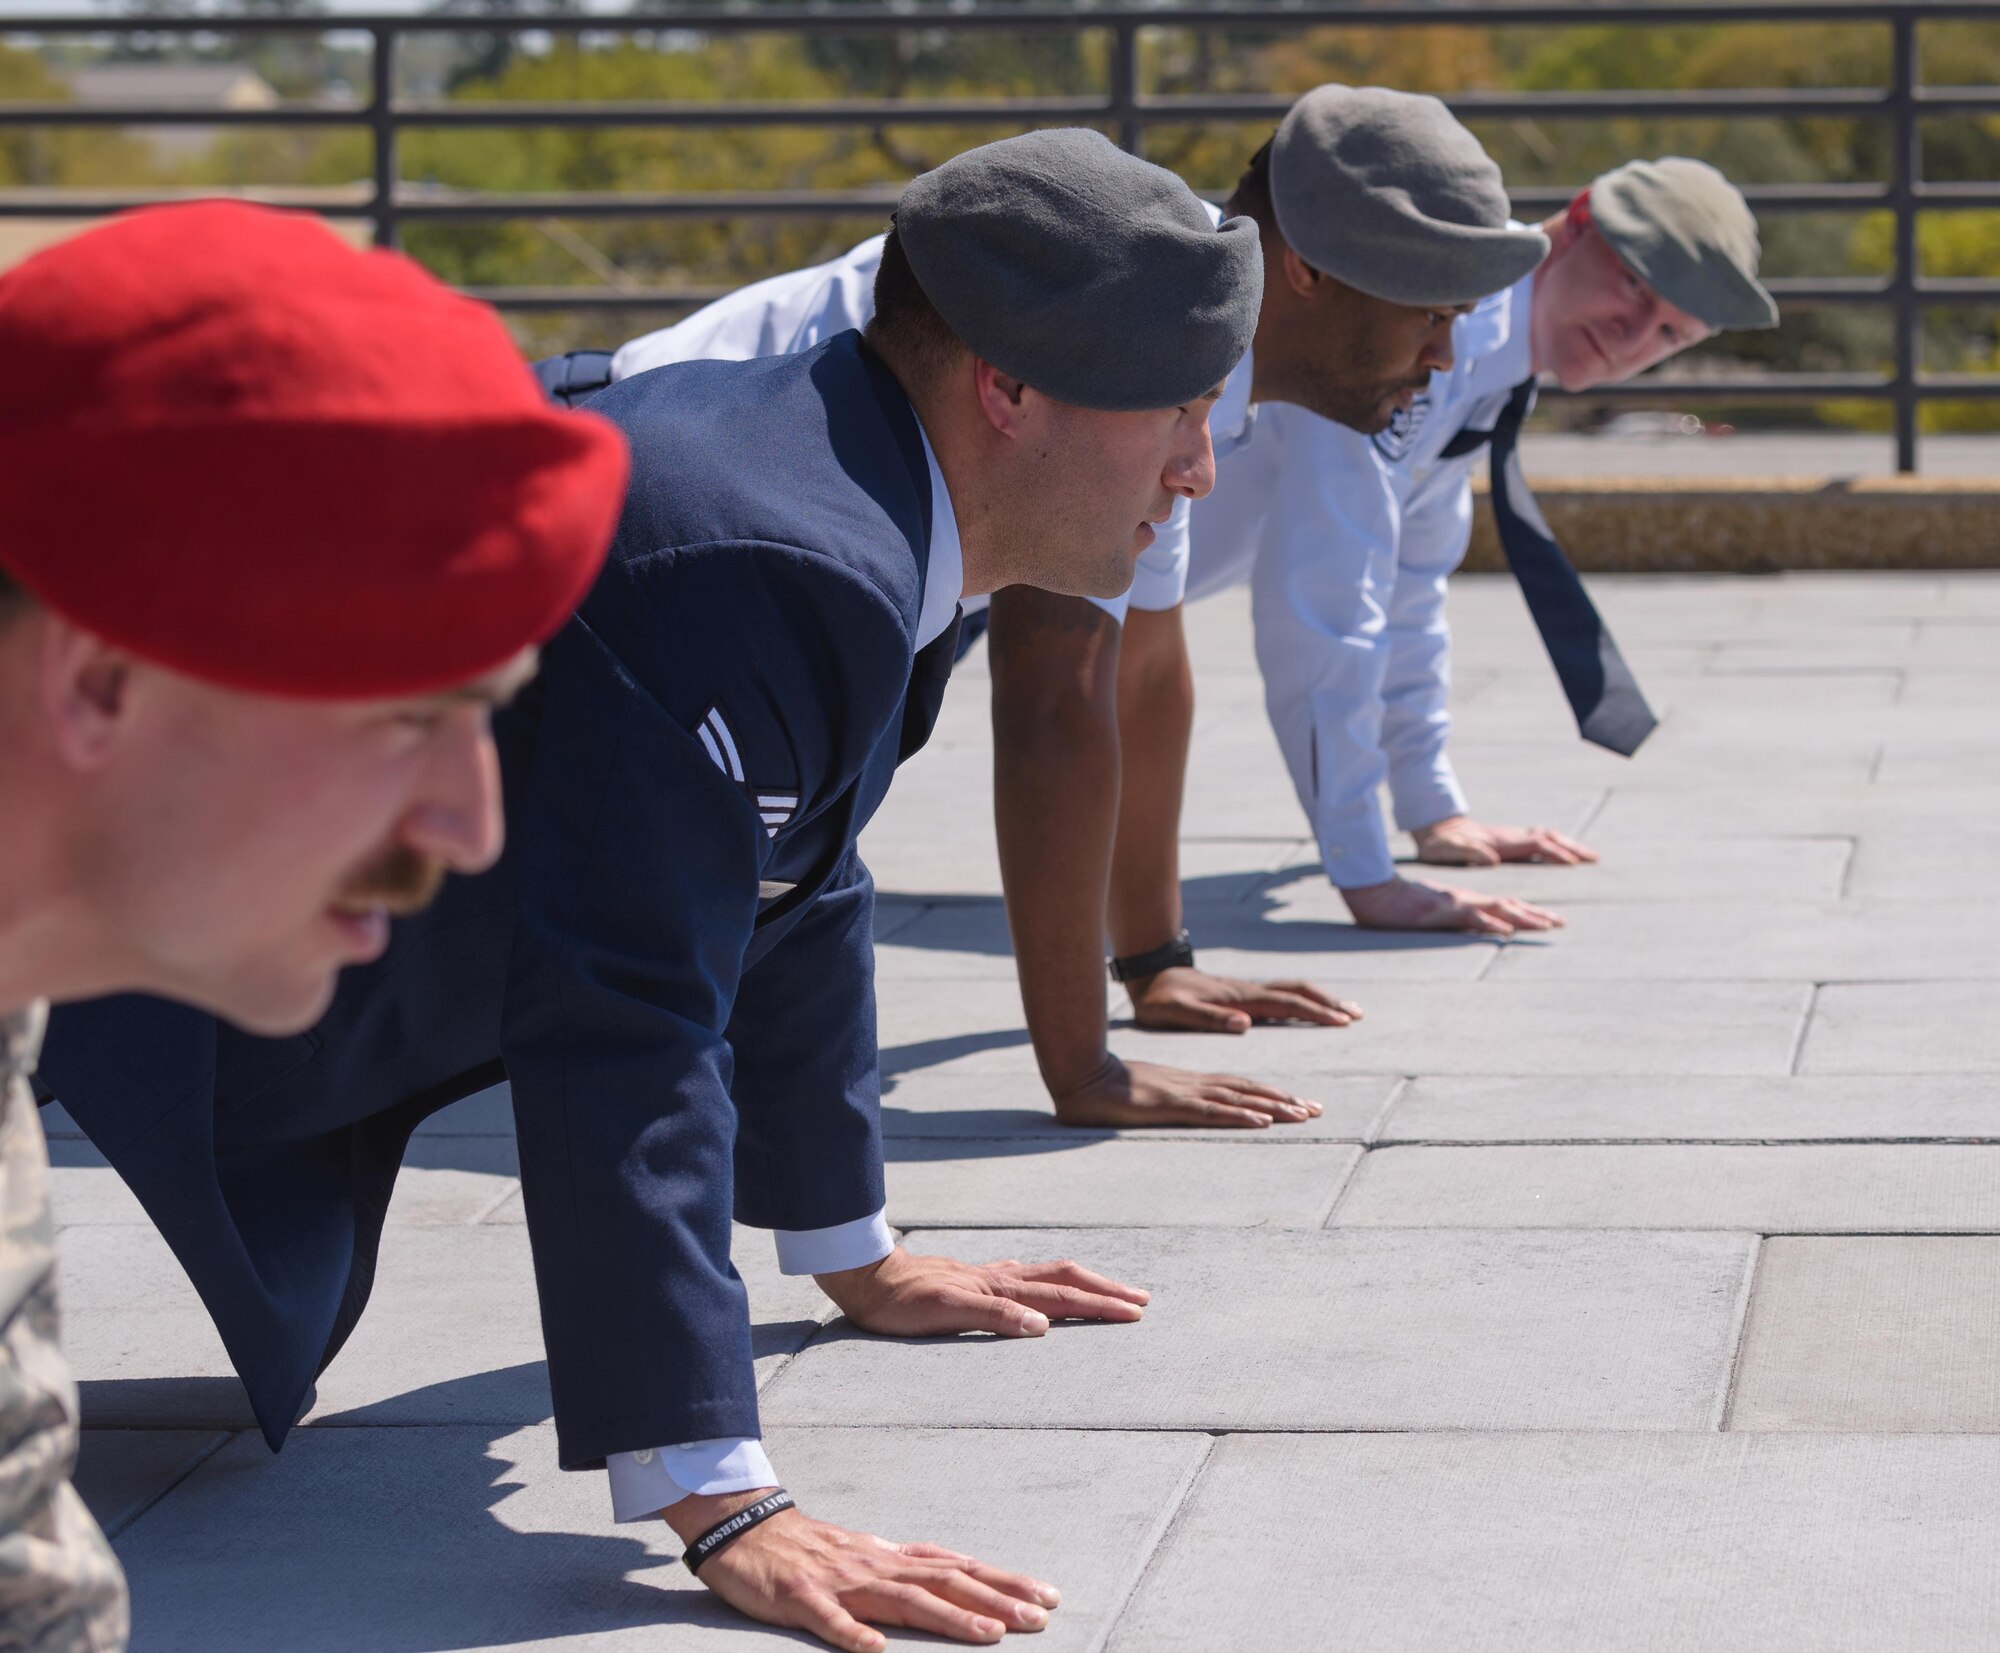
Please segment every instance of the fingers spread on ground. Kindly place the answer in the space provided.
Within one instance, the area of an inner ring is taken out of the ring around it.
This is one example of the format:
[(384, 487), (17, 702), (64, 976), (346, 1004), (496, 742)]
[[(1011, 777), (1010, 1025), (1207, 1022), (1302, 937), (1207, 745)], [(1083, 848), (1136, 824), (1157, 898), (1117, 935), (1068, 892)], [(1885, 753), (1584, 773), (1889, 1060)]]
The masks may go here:
[(972, 1576), (1008, 1596), (1034, 1601), (1051, 1610), (1061, 1604), (1062, 1594), (1055, 1586), (1028, 1576), (975, 1560), (966, 1569)]
[(1004, 1622), (1013, 1628), (1035, 1631), (1046, 1627), (1048, 1612), (1032, 1599), (1032, 1592), (1005, 1592), (977, 1578), (964, 1569), (957, 1569), (925, 1582), (933, 1592), (965, 1610)]
[(999, 1640), (1008, 1629), (1004, 1621), (958, 1607), (927, 1588), (914, 1584), (886, 1581), (867, 1586), (853, 1594), (854, 1603), (872, 1619), (970, 1642), (987, 1643)]
[(1144, 1289), (1131, 1286), (1067, 1260), (1056, 1262), (1043, 1262), (1018, 1270), (1023, 1279), (1040, 1283), (1052, 1283), (1072, 1285), (1088, 1290), (1141, 1303), (1148, 1301), (1150, 1294)]
[(801, 1592), (794, 1600), (791, 1622), (831, 1644), (854, 1653), (877, 1653), (886, 1646), (886, 1638), (854, 1617), (831, 1594), (814, 1589)]
[(918, 1560), (939, 1562), (971, 1568), (977, 1565), (974, 1558), (930, 1541), (912, 1541), (890, 1545), (896, 1552), (905, 1557)]
[(1044, 1313), (1053, 1321), (1137, 1321), (1141, 1306), (1123, 1297), (1116, 1297), (1068, 1285), (1045, 1285), (1039, 1281), (1021, 1281), (1014, 1288), (1017, 1301)]
[(1246, 1108), (1265, 1114), (1284, 1114), (1293, 1110), (1297, 1105), (1293, 1098), (1283, 1093), (1273, 1093), (1264, 1087), (1238, 1086), (1223, 1084), (1214, 1087), (1207, 1092), (1206, 1100), (1226, 1106)]
[(1237, 1103), (1250, 1099), (1281, 1103), (1296, 1100), (1290, 1093), (1268, 1083), (1233, 1074), (1206, 1074), (1198, 1077), (1209, 1099)]
[(982, 1331), (1004, 1336), (1038, 1335), (1047, 1329), (1047, 1318), (1023, 1303), (1004, 1281), (989, 1292), (977, 1292), (956, 1288), (939, 1296), (939, 1305), (954, 1331)]

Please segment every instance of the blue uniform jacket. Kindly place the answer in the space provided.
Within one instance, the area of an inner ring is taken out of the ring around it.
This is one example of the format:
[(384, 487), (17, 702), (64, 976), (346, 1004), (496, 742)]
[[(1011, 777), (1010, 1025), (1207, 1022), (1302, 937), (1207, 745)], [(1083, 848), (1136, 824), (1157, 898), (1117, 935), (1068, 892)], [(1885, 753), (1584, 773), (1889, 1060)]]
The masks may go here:
[(329, 1016), (298, 1039), (261, 1040), (155, 999), (111, 999), (59, 1015), (42, 1070), (46, 1082), (139, 1195), (203, 1295), (274, 1449), (365, 1306), (389, 1194), (411, 1130), (425, 1115), (503, 1075), (511, 1079), (562, 1463), (584, 1468), (619, 1450), (759, 1433), (746, 1299), (730, 1260), (730, 1221), (807, 1230), (871, 1216), (883, 1203), (872, 957), (872, 886), (854, 845), (901, 761), (928, 738), (952, 659), (952, 633), (914, 654), (931, 527), (928, 470), (914, 413), (884, 365), (850, 332), (796, 357), (676, 365), (620, 382), (590, 402), (627, 432), (636, 458), (632, 489), (606, 570), (577, 616), (545, 650), (540, 678), (496, 723), (506, 791), (509, 850), (490, 874), (451, 881), (436, 907), (401, 924), (384, 959), (346, 975)]

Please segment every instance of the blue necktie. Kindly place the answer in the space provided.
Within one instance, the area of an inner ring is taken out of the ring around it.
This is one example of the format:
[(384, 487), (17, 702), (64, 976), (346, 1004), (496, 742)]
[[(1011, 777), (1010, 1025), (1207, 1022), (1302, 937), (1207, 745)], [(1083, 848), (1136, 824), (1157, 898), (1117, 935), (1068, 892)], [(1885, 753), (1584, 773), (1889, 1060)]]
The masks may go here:
[(1463, 456), (1490, 439), (1491, 501), (1502, 548), (1550, 656), (1584, 739), (1626, 756), (1634, 754), (1658, 722), (1577, 573), (1551, 533), (1525, 481), (1518, 452), (1520, 429), (1535, 401), (1536, 381), (1532, 378), (1517, 387), (1491, 431), (1462, 430), (1444, 447), (1442, 458)]

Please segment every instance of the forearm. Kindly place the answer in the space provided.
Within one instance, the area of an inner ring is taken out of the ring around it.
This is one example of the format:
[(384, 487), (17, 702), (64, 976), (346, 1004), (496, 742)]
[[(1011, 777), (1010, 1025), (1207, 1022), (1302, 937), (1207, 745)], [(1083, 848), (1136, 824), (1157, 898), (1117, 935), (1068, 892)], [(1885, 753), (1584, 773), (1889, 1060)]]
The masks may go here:
[(1179, 607), (1156, 612), (1134, 610), (1128, 615), (1118, 668), (1117, 716), (1121, 777), (1107, 919), (1112, 951), (1121, 956), (1143, 952), (1170, 940), (1182, 926), (1178, 857), (1178, 831), (1194, 714), (1194, 687)]
[(1012, 588), (995, 599), (992, 636), (996, 830), (1003, 883), (1027, 1022), (1045, 1082), (1053, 1095), (1063, 1096), (1096, 1074), (1107, 1060), (1103, 925), (1119, 799), (1119, 740), (1115, 705), (1117, 624), (1081, 600)]

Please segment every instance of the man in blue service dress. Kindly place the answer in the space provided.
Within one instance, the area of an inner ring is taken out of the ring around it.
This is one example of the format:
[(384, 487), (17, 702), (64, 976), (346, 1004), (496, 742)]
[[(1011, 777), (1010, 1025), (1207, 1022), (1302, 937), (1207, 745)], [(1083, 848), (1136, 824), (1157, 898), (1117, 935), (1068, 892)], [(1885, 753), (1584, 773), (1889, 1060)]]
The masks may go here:
[[(1027, 1027), (1057, 1119), (1076, 1126), (1265, 1126), (1309, 1120), (1320, 1106), (1258, 1079), (1121, 1059), (1107, 1044), (1105, 964), (1129, 996), (1136, 1026), (1242, 1032), (1261, 1019), (1345, 1026), (1360, 1010), (1310, 981), (1245, 981), (1198, 968), (1181, 901), (1178, 833), (1195, 692), (1180, 610), (1189, 577), (1189, 505), (1184, 501), (1140, 560), (1133, 587), (1115, 597), (1069, 596), (1022, 584), (994, 594), (990, 609), (995, 833)], [(1221, 494), (1246, 455), (1260, 467), (1269, 448), (1259, 425), (1277, 411), (1377, 428), (1452, 356), (1456, 319), (1530, 270), (1549, 248), (1539, 231), (1511, 224), (1498, 168), (1438, 99), (1330, 84), (1304, 94), (1288, 118), (1288, 215), (1316, 263), (1267, 225), (1264, 296), (1254, 344), (1231, 374), (1210, 420)], [(672, 362), (795, 352), (869, 319), (884, 239), (877, 235), (827, 263), (759, 281), (614, 352), (581, 352), (541, 368), (554, 391), (566, 396)], [(1246, 194), (1211, 215), (1270, 218), (1267, 189), (1259, 213)], [(990, 618), (968, 599), (966, 637)], [(1260, 499), (1270, 480), (1233, 492)], [(1263, 154), (1247, 177), (1263, 178)]]
[(1068, 1264), (971, 1266), (903, 1253), (885, 1223), (871, 951), (872, 887), (854, 844), (902, 760), (927, 738), (951, 663), (960, 597), (1019, 582), (1095, 596), (1118, 592), (1173, 505), (1213, 485), (1207, 411), (1254, 329), (1262, 265), (1253, 226), (1216, 222), (1180, 181), (1091, 133), (1057, 130), (972, 150), (909, 186), (883, 261), (874, 322), (793, 357), (680, 365), (626, 380), (591, 401), (634, 448), (634, 481), (607, 570), (519, 706), (499, 723), (512, 848), (494, 874), (453, 888), (297, 1042), (255, 1041), (147, 1001), (83, 1010), (56, 1031), (44, 1074), (144, 1201), (201, 1290), (275, 1447), (365, 1304), (389, 1192), (410, 1131), (425, 1114), (505, 1073), (512, 1082), (562, 1464), (607, 1467), (619, 1520), (665, 1517), (703, 1582), (750, 1615), (859, 1650), (883, 1645), (872, 1619), (978, 1642), (1045, 1625), (1054, 1590), (950, 1552), (847, 1532), (792, 1509), (760, 1444), (746, 1298), (730, 1261), (731, 1217), (776, 1231), (782, 1267), (812, 1274), (854, 1322), (882, 1333), (1039, 1335), (1053, 1318), (1137, 1319), (1146, 1295)]

